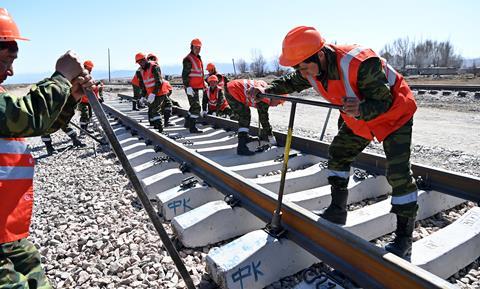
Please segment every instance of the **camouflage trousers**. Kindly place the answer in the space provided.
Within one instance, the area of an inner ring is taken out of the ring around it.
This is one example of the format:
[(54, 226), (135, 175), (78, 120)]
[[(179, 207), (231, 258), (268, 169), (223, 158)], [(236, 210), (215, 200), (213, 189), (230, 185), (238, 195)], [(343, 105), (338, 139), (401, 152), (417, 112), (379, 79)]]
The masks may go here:
[[(413, 118), (404, 125), (388, 136), (383, 142), (383, 146), (386, 157), (387, 163), (386, 177), (392, 188), (392, 213), (408, 217), (415, 217), (418, 208), (416, 199), (417, 187), (410, 168), (411, 140), (412, 132)], [(362, 137), (356, 135), (341, 121), (339, 121), (339, 131), (333, 140), (329, 148), (329, 155), (328, 168), (337, 176), (348, 176), (351, 164), (356, 156), (361, 153), (370, 141)], [(348, 178), (339, 186), (346, 187), (348, 184)], [(339, 185), (338, 182), (334, 185)]]
[[(245, 104), (240, 102), (228, 93), (224, 94), (234, 114), (238, 115), (238, 120), (239, 128), (250, 128), (251, 116), (250, 107)], [(259, 121), (262, 127), (261, 133), (260, 137), (264, 137), (272, 135), (272, 128), (269, 122), (269, 117), (268, 113), (269, 105), (263, 102), (258, 102), (256, 106), (259, 118)]]
[(52, 288), (41, 266), (41, 262), (40, 255), (33, 243), (24, 238), (17, 241), (1, 244), (0, 245), (0, 289), (50, 289)]
[(156, 96), (153, 102), (149, 104), (148, 105), (148, 115), (149, 123), (155, 127), (157, 128), (161, 128), (162, 126), (161, 108), (165, 99), (165, 96)]
[[(74, 129), (69, 126), (65, 126), (67, 127), (62, 127), (61, 130), (67, 134), (71, 139), (73, 139), (77, 138), (77, 133)], [(47, 143), (52, 141), (50, 133), (46, 135), (42, 135), (41, 138), (42, 141)]]
[(168, 95), (165, 95), (164, 98), (164, 100), (161, 105), (161, 113), (165, 115), (165, 112), (168, 111), (169, 111), (171, 115), (173, 103), (171, 99)]
[(201, 89), (193, 89), (193, 96), (191, 96), (187, 95), (190, 107), (189, 110), (189, 114), (192, 115), (199, 116), (201, 111), (200, 98), (199, 94), (201, 90), (203, 94), (205, 92)]
[(80, 103), (78, 104), (78, 108), (80, 111), (80, 122), (79, 120), (80, 125), (86, 125), (90, 122), (92, 115), (92, 109), (90, 104), (88, 103)]

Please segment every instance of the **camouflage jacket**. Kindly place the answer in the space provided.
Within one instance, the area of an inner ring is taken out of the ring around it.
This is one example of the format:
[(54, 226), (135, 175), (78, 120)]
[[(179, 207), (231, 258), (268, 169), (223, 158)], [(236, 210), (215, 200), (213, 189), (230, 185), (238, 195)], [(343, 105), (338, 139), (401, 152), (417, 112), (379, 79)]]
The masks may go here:
[[(357, 118), (367, 121), (373, 119), (388, 110), (392, 104), (393, 100), (386, 76), (383, 69), (380, 58), (369, 58), (362, 63), (359, 68), (357, 84), (360, 93), (363, 99), (359, 106), (360, 114)], [(310, 83), (304, 78), (303, 78), (299, 72), (295, 71), (273, 81), (270, 86), (266, 89), (266, 93), (282, 94), (295, 92), (299, 92), (311, 87)], [(327, 73), (320, 81), (328, 92), (327, 80), (340, 80), (339, 70), (337, 66), (337, 56), (334, 50), (329, 47), (325, 47), (324, 51), (327, 59)]]
[(39, 136), (52, 133), (61, 128), (66, 126), (74, 114), (77, 103), (70, 93), (71, 86), (70, 82), (59, 73), (54, 73), (51, 78), (43, 80), (32, 86), (29, 92), (26, 96), (19, 97), (11, 95), (0, 86), (0, 137), (26, 137)]

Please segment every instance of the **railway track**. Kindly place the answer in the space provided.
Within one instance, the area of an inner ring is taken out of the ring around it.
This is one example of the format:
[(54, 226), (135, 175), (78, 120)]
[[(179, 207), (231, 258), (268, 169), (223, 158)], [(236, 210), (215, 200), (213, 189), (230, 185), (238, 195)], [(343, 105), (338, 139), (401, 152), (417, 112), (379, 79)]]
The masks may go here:
[[(414, 243), (411, 263), (384, 251), (368, 242), (394, 231), (394, 217), (389, 212), (389, 198), (350, 212), (346, 225), (342, 228), (321, 219), (313, 213), (325, 207), (331, 202), (325, 167), (328, 145), (321, 142), (294, 136), (285, 186), (285, 200), (282, 219), (285, 233), (277, 238), (263, 231), (276, 206), (282, 162), (283, 147), (272, 147), (249, 157), (236, 156), (236, 122), (214, 117), (207, 117), (202, 134), (191, 135), (183, 126), (184, 110), (176, 109), (172, 120), (175, 125), (165, 129), (168, 136), (149, 129), (146, 111), (132, 112), (128, 96), (120, 95), (118, 99), (107, 100), (103, 106), (110, 118), (110, 122), (121, 145), (150, 199), (155, 201), (159, 213), (165, 222), (170, 223), (183, 246), (196, 248), (233, 240), (208, 252), (206, 265), (214, 281), (222, 288), (262, 288), (281, 278), (295, 273), (321, 260), (343, 273), (362, 287), (369, 288), (455, 288), (444, 280), (480, 256), (480, 209), (476, 206), (452, 224)], [(412, 165), (413, 174), (422, 179), (422, 190), (419, 196), (420, 209), (418, 219), (425, 219), (469, 200), (479, 202), (480, 179), (419, 165)], [(362, 154), (357, 159), (352, 171), (349, 204), (387, 195), (390, 188), (384, 176), (385, 160), (378, 155)], [(338, 279), (325, 280), (339, 286), (326, 288), (348, 288)], [(285, 134), (275, 133), (280, 144), (285, 142)], [(252, 149), (259, 145), (251, 142)]]

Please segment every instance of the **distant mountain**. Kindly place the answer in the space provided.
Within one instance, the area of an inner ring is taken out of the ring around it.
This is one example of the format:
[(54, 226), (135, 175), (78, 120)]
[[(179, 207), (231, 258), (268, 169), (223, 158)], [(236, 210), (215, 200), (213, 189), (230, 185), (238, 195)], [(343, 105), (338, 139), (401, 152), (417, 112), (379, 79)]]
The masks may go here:
[[(52, 72), (44, 72), (40, 73), (17, 73), (12, 77), (9, 78), (3, 83), (6, 84), (35, 83), (47, 77), (51, 76)], [(161, 66), (162, 72), (165, 75), (181, 75), (182, 69), (182, 65), (164, 65), (166, 66)], [(132, 77), (135, 72), (134, 70), (115, 70), (111, 72), (111, 78), (127, 78)], [(233, 67), (231, 63), (216, 63), (217, 70), (221, 73), (233, 73)], [(94, 70), (93, 75), (94, 79), (108, 79), (108, 70)], [(207, 62), (203, 64), (206, 66)]]

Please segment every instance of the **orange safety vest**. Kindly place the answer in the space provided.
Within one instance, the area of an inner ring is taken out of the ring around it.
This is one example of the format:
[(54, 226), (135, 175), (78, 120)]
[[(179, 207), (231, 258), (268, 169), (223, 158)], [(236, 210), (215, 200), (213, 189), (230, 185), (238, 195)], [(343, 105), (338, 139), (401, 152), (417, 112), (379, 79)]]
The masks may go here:
[[(392, 66), (386, 63), (386, 59), (380, 58), (388, 81), (393, 99), (393, 102), (389, 110), (373, 119), (369, 121), (359, 120), (342, 112), (341, 115), (347, 126), (357, 135), (369, 140), (371, 140), (375, 137), (378, 141), (383, 141), (387, 136), (401, 127), (412, 118), (417, 108), (413, 93), (404, 79), (402, 75), (395, 71)], [(323, 87), (322, 83), (312, 77), (308, 77), (308, 80), (314, 89), (324, 98), (333, 104), (342, 105), (344, 97), (355, 97), (363, 101), (363, 97), (359, 92), (357, 80), (359, 67), (363, 61), (372, 57), (379, 57), (376, 53), (369, 49), (354, 45), (330, 45), (334, 50), (337, 56), (337, 66), (339, 70), (340, 80), (328, 80), (328, 91)]]
[[(266, 86), (266, 83), (263, 81), (243, 79), (236, 79), (238, 80), (233, 80), (227, 83), (227, 90), (229, 94), (233, 96), (236, 100), (251, 107), (256, 107), (255, 103), (255, 99), (253, 94), (247, 94), (247, 90), (251, 87)], [(270, 99), (264, 97), (261, 101), (265, 103), (270, 105)]]
[(135, 86), (140, 87), (140, 81), (137, 76), (137, 73), (135, 73), (134, 76), (131, 81), (131, 84)]
[[(155, 86), (155, 80), (154, 76), (153, 71), (154, 66), (156, 65), (155, 62), (150, 62), (149, 68), (147, 70), (143, 70), (143, 69), (140, 71), (143, 79), (143, 83), (145, 87), (147, 96), (152, 93), (153, 93)], [(156, 96), (162, 96), (168, 94), (169, 91), (167, 87), (168, 86), (162, 85), (158, 91)]]
[[(93, 91), (98, 100), (99, 96), (99, 87), (95, 85), (92, 89), (92, 93)], [(88, 98), (86, 95), (83, 95), (81, 99), (81, 103), (89, 103)]]
[(12, 242), (29, 236), (29, 228), (31, 219), (33, 204), (33, 188), (34, 160), (30, 153), (27, 144), (23, 138), (0, 138), (0, 194), (1, 198), (0, 205), (0, 243)]
[(197, 89), (201, 89), (205, 88), (204, 79), (204, 73), (202, 60), (198, 57), (192, 53), (189, 53), (185, 58), (189, 60), (192, 64), (192, 66), (191, 70), (189, 74), (189, 83), (190, 87)]
[[(218, 98), (218, 94), (219, 92), (222, 88), (218, 86), (217, 86), (213, 88), (213, 91), (210, 87), (207, 91), (208, 101), (208, 110), (211, 111), (216, 111), (217, 107)], [(226, 99), (224, 99), (222, 103), (220, 105), (220, 111), (222, 111), (228, 107), (229, 105)]]

